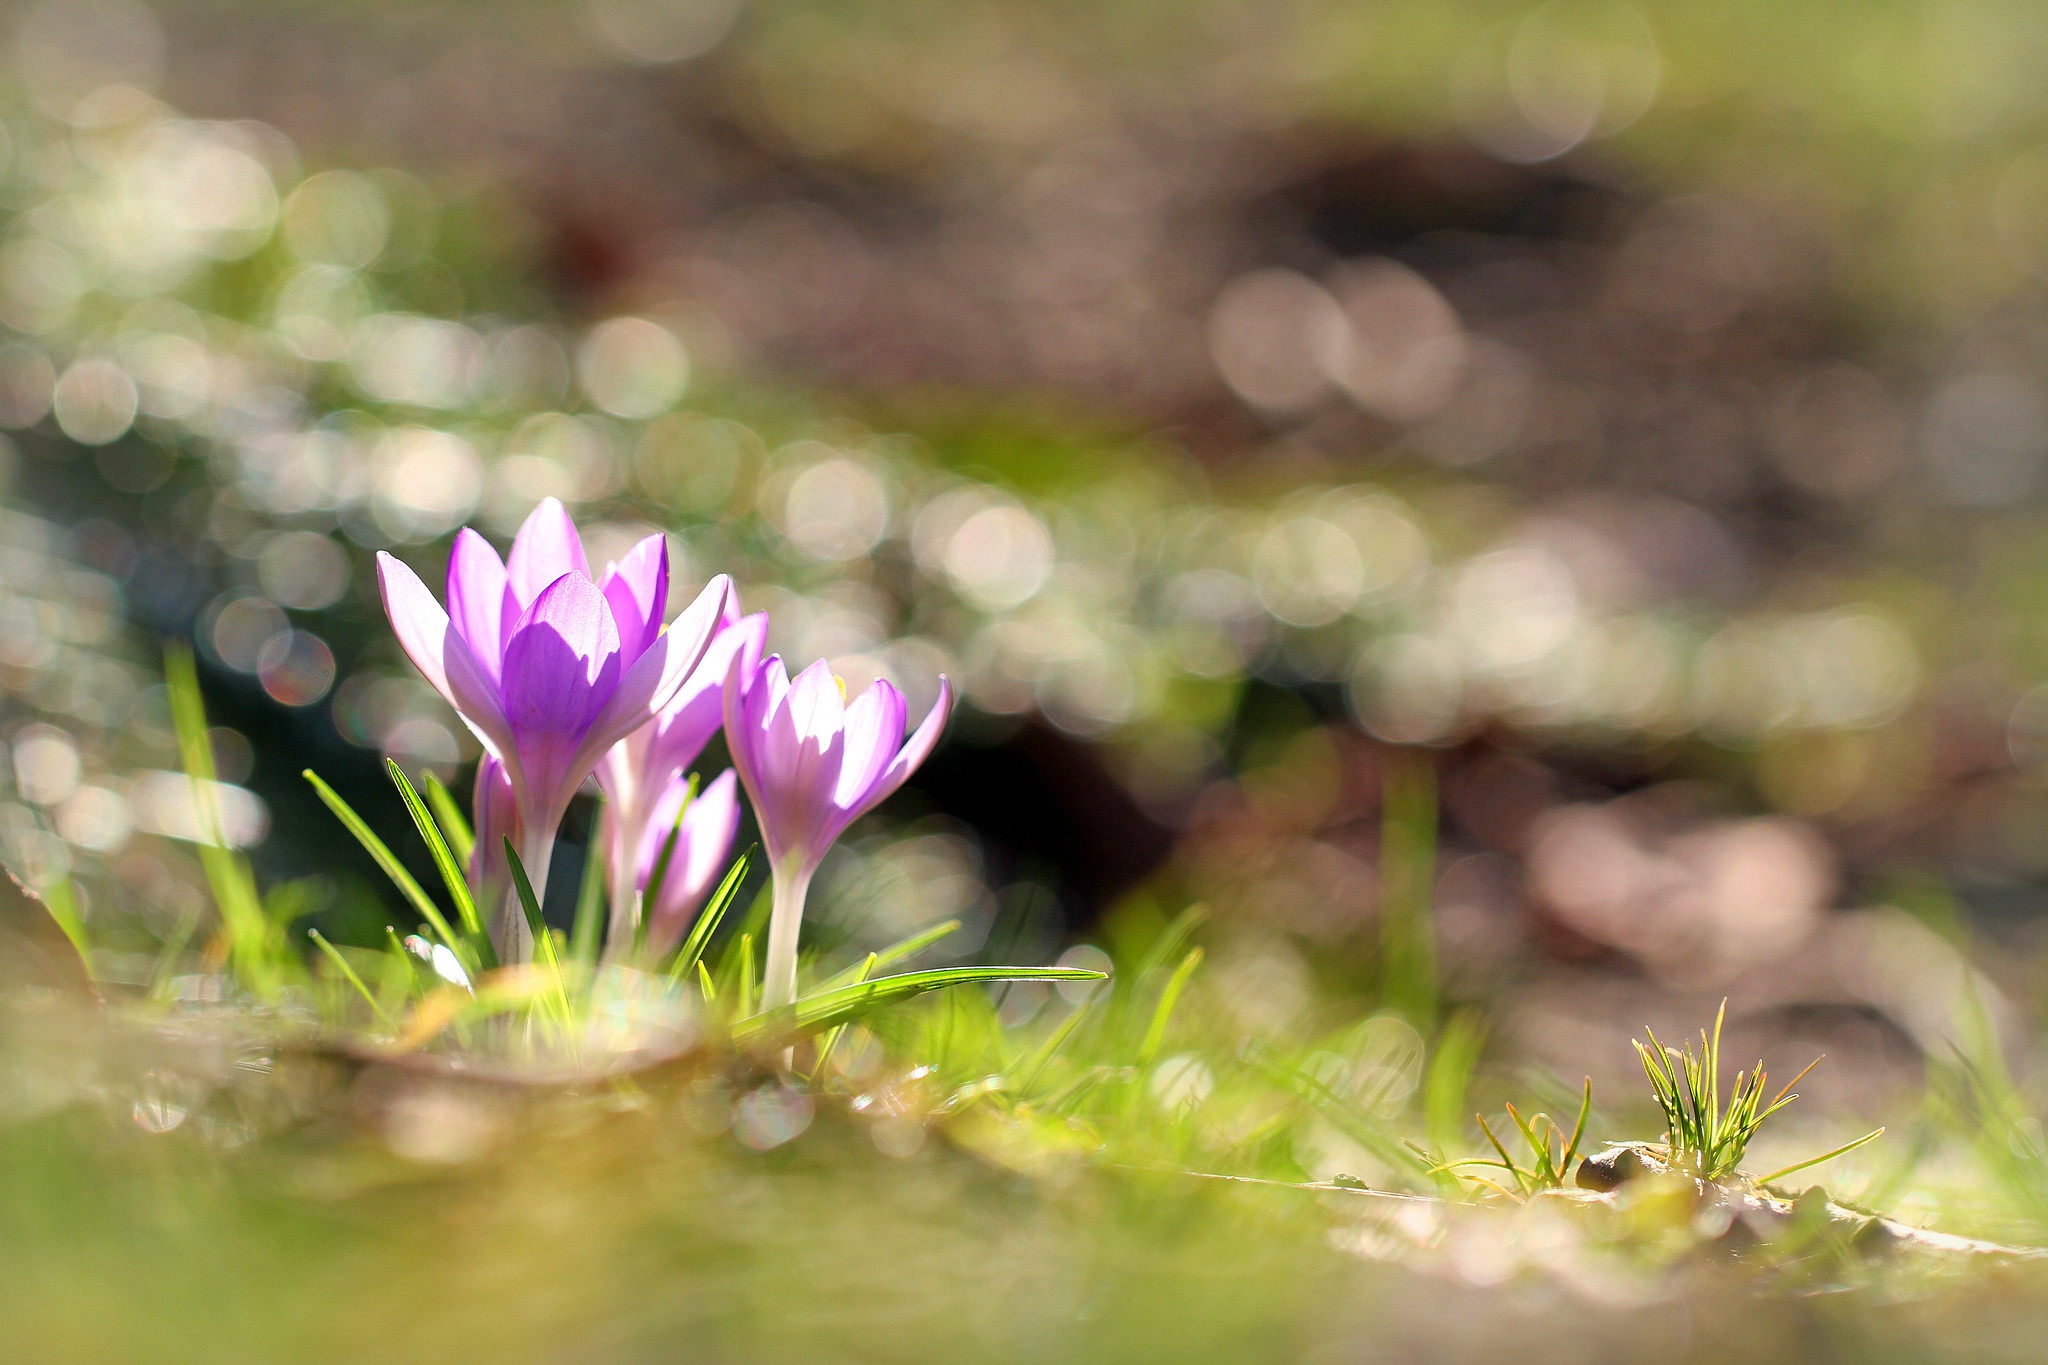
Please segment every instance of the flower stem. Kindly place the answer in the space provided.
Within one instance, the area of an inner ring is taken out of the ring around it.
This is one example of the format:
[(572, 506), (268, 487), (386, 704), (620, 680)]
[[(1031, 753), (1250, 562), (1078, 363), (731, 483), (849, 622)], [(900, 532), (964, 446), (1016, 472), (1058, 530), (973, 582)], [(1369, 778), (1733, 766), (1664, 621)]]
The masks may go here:
[(609, 963), (623, 961), (633, 948), (640, 915), (639, 893), (635, 885), (628, 850), (634, 846), (626, 832), (628, 825), (613, 812), (607, 810), (601, 840), (609, 868), (609, 918), (602, 961)]
[(763, 982), (762, 1010), (771, 1010), (793, 1003), (796, 997), (797, 949), (801, 922), (811, 874), (797, 869), (777, 869), (773, 878), (770, 926)]

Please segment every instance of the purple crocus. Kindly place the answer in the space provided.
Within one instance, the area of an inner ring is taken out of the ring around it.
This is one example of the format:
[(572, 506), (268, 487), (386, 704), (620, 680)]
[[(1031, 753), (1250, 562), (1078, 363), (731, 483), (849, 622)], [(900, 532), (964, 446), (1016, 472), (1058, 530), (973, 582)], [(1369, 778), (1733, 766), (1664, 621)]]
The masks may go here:
[(636, 852), (630, 884), (645, 893), (671, 833), (676, 833), (676, 846), (652, 904), (647, 907), (646, 946), (657, 960), (675, 948), (706, 900), (716, 880), (725, 872), (741, 815), (734, 772), (728, 769), (693, 799), (689, 799), (689, 782), (678, 772), (653, 802), (653, 810)]
[(631, 732), (608, 751), (596, 768), (596, 778), (605, 798), (603, 845), (610, 874), (611, 905), (606, 955), (616, 958), (633, 942), (639, 911), (637, 894), (648, 870), (640, 865), (640, 852), (649, 838), (662, 839), (674, 824), (682, 777), (723, 723), (722, 692), (726, 677), (737, 659), (750, 669), (757, 667), (769, 624), (764, 613), (739, 619), (736, 598), (729, 598), (720, 626), (702, 661), (651, 724)]
[[(564, 507), (550, 497), (526, 519), (505, 562), (480, 535), (466, 528), (456, 537), (448, 573), (448, 607), (444, 609), (409, 568), (386, 552), (378, 555), (379, 580), (387, 615), (406, 653), (502, 766), (511, 786), (518, 854), (536, 890), (545, 887), (555, 834), (570, 799), (606, 750), (665, 707), (700, 661), (732, 591), (728, 578), (716, 576), (671, 627), (663, 629), (669, 570), (665, 538), (655, 534), (636, 544), (599, 584), (593, 581), (580, 538)], [(531, 957), (530, 930), (508, 895), (493, 930), (501, 962), (518, 963)]]
[(821, 660), (791, 681), (780, 658), (772, 656), (750, 670), (736, 659), (728, 675), (723, 698), (726, 734), (734, 766), (752, 801), (773, 876), (771, 920), (763, 983), (763, 1008), (774, 1009), (795, 999), (797, 940), (808, 886), (827, 849), (852, 822), (895, 791), (934, 749), (951, 710), (950, 683), (941, 675), (937, 700), (917, 730), (905, 744), (906, 706), (902, 693), (887, 681), (876, 681), (847, 704), (843, 684)]

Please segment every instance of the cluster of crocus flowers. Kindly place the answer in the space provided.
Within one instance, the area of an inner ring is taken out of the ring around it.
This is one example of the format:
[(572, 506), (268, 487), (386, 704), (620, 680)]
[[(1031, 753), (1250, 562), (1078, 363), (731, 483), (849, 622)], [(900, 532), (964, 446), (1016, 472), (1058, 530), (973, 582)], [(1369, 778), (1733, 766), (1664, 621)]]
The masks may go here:
[[(471, 877), (481, 903), (495, 907), (493, 935), (501, 962), (529, 961), (532, 937), (506, 877), (502, 848), (508, 838), (534, 887), (544, 889), (555, 836), (572, 796), (593, 773), (607, 802), (600, 844), (611, 889), (607, 955), (615, 960), (641, 945), (658, 957), (676, 946), (726, 865), (740, 820), (737, 785), (746, 787), (774, 878), (762, 1006), (773, 1009), (795, 999), (798, 935), (809, 886), (827, 849), (852, 823), (898, 788), (933, 750), (951, 711), (952, 695), (942, 676), (936, 704), (906, 744), (906, 699), (887, 681), (876, 681), (849, 703), (842, 682), (820, 661), (791, 681), (779, 657), (763, 659), (768, 619), (740, 616), (730, 581), (719, 575), (665, 628), (669, 567), (664, 537), (650, 535), (595, 581), (573, 523), (560, 503), (548, 498), (528, 517), (505, 561), (473, 530), (459, 532), (451, 559), (445, 609), (402, 562), (380, 553), (379, 574), (387, 614), (407, 654), (483, 744), (472, 811), (477, 834)], [(722, 727), (734, 766), (699, 792), (687, 771)]]
[[(502, 770), (509, 792), (513, 829), (506, 830), (534, 887), (544, 889), (556, 831), (575, 793), (611, 746), (653, 720), (674, 698), (702, 659), (732, 594), (730, 580), (715, 577), (676, 621), (663, 628), (670, 571), (665, 537), (650, 535), (608, 570), (601, 584), (593, 580), (579, 535), (562, 504), (548, 498), (526, 519), (506, 561), (472, 529), (458, 533), (450, 560), (446, 609), (402, 561), (380, 552), (377, 565), (385, 609), (402, 646), (429, 682), (447, 699)], [(493, 934), (501, 962), (530, 960), (530, 928), (507, 894), (501, 896)]]

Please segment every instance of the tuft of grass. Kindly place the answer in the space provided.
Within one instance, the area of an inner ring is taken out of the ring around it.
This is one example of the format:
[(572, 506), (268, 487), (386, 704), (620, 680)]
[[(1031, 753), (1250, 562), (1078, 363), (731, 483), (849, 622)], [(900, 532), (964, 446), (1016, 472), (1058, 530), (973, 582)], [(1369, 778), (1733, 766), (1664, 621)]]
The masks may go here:
[(1507, 1115), (1531, 1155), (1527, 1165), (1518, 1160), (1482, 1114), (1474, 1117), (1498, 1158), (1475, 1158), (1442, 1164), (1442, 1169), (1456, 1173), (1472, 1166), (1497, 1170), (1513, 1187), (1485, 1176), (1464, 1177), (1509, 1197), (1525, 1198), (1544, 1191), (1563, 1188), (1569, 1181), (1581, 1147), (1591, 1109), (1592, 1079), (1586, 1077), (1576, 1118), (1568, 1136), (1547, 1113), (1538, 1112), (1525, 1121), (1512, 1101), (1503, 1105)]
[(1725, 1110), (1719, 1100), (1720, 1042), (1727, 1006), (1724, 998), (1710, 1033), (1702, 1029), (1698, 1054), (1689, 1041), (1682, 1052), (1662, 1044), (1646, 1026), (1649, 1045), (1632, 1039), (1652, 1089), (1653, 1098), (1666, 1120), (1666, 1139), (1672, 1162), (1705, 1179), (1716, 1179), (1735, 1171), (1753, 1137), (1768, 1118), (1796, 1098), (1790, 1089), (1819, 1063), (1817, 1057), (1765, 1105), (1762, 1098), (1767, 1076), (1760, 1059), (1752, 1070), (1738, 1073)]
[[(1763, 1096), (1768, 1078), (1760, 1058), (1751, 1071), (1738, 1072), (1725, 1110), (1719, 1101), (1720, 1041), (1727, 1005), (1723, 999), (1711, 1033), (1702, 1030), (1698, 1055), (1689, 1042), (1683, 1052), (1663, 1045), (1646, 1026), (1650, 1045), (1633, 1040), (1666, 1125), (1666, 1141), (1673, 1163), (1706, 1180), (1719, 1179), (1736, 1171), (1749, 1145), (1765, 1121), (1798, 1097), (1791, 1089), (1824, 1058), (1818, 1056), (1765, 1103)], [(1824, 1162), (1874, 1140), (1885, 1131), (1880, 1128), (1826, 1153), (1775, 1171), (1762, 1179), (1762, 1184)]]

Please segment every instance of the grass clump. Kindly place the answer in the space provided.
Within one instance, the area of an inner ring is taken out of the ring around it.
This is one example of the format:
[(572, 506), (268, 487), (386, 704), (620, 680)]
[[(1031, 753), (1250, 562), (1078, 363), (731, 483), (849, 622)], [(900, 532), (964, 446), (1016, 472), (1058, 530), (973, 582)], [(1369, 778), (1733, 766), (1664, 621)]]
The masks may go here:
[(1442, 1164), (1441, 1169), (1454, 1172), (1474, 1166), (1502, 1172), (1502, 1181), (1486, 1176), (1464, 1177), (1494, 1192), (1512, 1198), (1524, 1198), (1549, 1190), (1563, 1188), (1571, 1179), (1591, 1112), (1592, 1084), (1589, 1077), (1584, 1082), (1577, 1116), (1568, 1135), (1547, 1113), (1539, 1112), (1525, 1121), (1512, 1101), (1504, 1104), (1506, 1114), (1532, 1156), (1525, 1165), (1500, 1138), (1483, 1114), (1474, 1117), (1498, 1158), (1475, 1158)]
[[(1683, 1051), (1664, 1045), (1646, 1025), (1649, 1045), (1634, 1041), (1656, 1103), (1666, 1122), (1666, 1145), (1673, 1164), (1702, 1179), (1718, 1180), (1736, 1173), (1749, 1145), (1765, 1121), (1798, 1097), (1791, 1089), (1823, 1059), (1817, 1056), (1766, 1103), (1763, 1096), (1769, 1079), (1760, 1058), (1751, 1070), (1738, 1072), (1726, 1107), (1721, 1106), (1718, 1085), (1721, 1057), (1721, 1037), (1728, 1003), (1723, 999), (1711, 1032), (1701, 1030), (1697, 1055), (1689, 1041)], [(1823, 1154), (1773, 1172), (1759, 1179), (1763, 1184), (1821, 1163), (1872, 1141), (1885, 1131), (1880, 1128)]]

